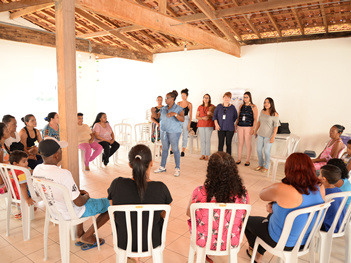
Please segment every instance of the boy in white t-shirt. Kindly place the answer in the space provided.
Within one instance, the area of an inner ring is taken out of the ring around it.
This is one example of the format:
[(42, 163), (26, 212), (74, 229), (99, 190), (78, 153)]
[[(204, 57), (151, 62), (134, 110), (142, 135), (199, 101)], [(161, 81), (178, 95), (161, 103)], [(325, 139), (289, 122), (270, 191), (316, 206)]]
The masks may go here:
[[(107, 198), (92, 199), (86, 191), (80, 190), (74, 181), (71, 172), (56, 166), (62, 161), (62, 148), (68, 147), (68, 143), (64, 141), (57, 141), (55, 138), (47, 137), (39, 143), (39, 148), (38, 150), (44, 161), (44, 163), (37, 166), (34, 170), (33, 177), (40, 178), (65, 186), (68, 190), (70, 195), (75, 213), (79, 218), (92, 216), (100, 214), (97, 218), (97, 227), (99, 228), (109, 220), (109, 216), (107, 211), (110, 204)], [(83, 224), (77, 225), (77, 231), (78, 241), (75, 245), (81, 245), (83, 250), (87, 250), (97, 246), (97, 241), (94, 235), (94, 229), (93, 225), (84, 233)], [(45, 189), (52, 192), (46, 196), (56, 202), (55, 203), (58, 210), (62, 215), (64, 219), (69, 220), (70, 218), (64, 199), (62, 192), (54, 188)], [(100, 245), (104, 244), (104, 240), (100, 238)]]

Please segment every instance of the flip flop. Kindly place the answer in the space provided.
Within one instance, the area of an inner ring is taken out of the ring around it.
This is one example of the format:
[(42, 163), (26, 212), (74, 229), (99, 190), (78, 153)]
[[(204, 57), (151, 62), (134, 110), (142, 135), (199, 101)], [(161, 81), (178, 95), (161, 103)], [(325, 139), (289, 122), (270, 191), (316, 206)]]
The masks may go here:
[(85, 243), (78, 241), (75, 243), (75, 246), (82, 246), (86, 244), (87, 243)]
[[(252, 250), (251, 253), (250, 253), (249, 249), (246, 249), (246, 252), (250, 259), (251, 259), (252, 255)], [(254, 263), (258, 263), (255, 261), (254, 259)]]
[[(82, 246), (81, 245), (81, 250), (85, 251), (93, 248), (97, 247), (97, 242), (93, 243), (95, 244), (86, 244)], [(103, 238), (100, 244), (100, 246), (104, 244), (105, 242), (105, 241)]]

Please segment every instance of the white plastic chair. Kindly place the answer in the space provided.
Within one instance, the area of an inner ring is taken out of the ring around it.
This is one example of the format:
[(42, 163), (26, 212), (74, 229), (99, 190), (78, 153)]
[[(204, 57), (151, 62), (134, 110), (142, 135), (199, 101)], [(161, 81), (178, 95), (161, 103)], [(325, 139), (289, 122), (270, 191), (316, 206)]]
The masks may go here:
[[(351, 204), (347, 209), (342, 222), (337, 233), (334, 233), (337, 223), (349, 197), (351, 197), (351, 192), (340, 192), (342, 193), (337, 193), (326, 195), (325, 198), (326, 202), (333, 200), (336, 198), (343, 198), (333, 222), (328, 232), (322, 231), (317, 231), (317, 238), (319, 242), (317, 242), (317, 250), (320, 254), (319, 263), (326, 263), (330, 262), (330, 258), (333, 239), (334, 238), (345, 236), (345, 262), (351, 262), (351, 244), (350, 240), (351, 234), (351, 227), (350, 223), (351, 215)], [(314, 251), (311, 249), (310, 253), (314, 255)]]
[(121, 120), (123, 121), (120, 123), (127, 124), (128, 124), (132, 126), (132, 129), (135, 123), (135, 119), (133, 118), (126, 118)]
[(199, 151), (199, 130), (198, 128), (195, 134), (196, 135), (188, 135), (189, 145), (190, 154), (194, 153), (193, 152), (193, 141), (195, 138), (197, 145), (197, 151)]
[[(37, 203), (42, 200), (40, 197), (38, 197), (33, 187), (31, 174), (29, 170), (25, 168), (18, 166), (7, 164), (0, 163), (0, 170), (5, 184), (8, 192), (10, 193), (11, 198), (11, 202), (16, 205), (20, 205), (22, 218), (23, 233), (24, 241), (30, 240), (30, 222), (34, 217), (34, 206), (29, 206), (22, 195), (19, 182), (15, 173), (15, 170), (19, 170), (23, 172), (26, 176), (28, 189), (30, 193), (32, 199)], [(13, 186), (10, 179), (13, 179), (20, 197), (20, 199), (17, 199)], [(8, 173), (11, 172), (12, 176)], [(9, 229), (8, 232), (9, 234)]]
[(147, 109), (146, 112), (146, 119), (148, 122), (152, 122), (151, 119), (151, 109)]
[[(284, 261), (286, 263), (298, 263), (298, 258), (310, 252), (309, 250), (314, 246), (314, 237), (316, 233), (320, 228), (325, 216), (326, 212), (330, 205), (333, 200), (325, 203), (293, 211), (288, 214), (285, 220), (284, 226), (281, 235), (277, 244), (274, 248), (265, 243), (261, 238), (257, 237), (255, 243), (253, 250), (251, 259), (251, 263), (253, 263), (257, 252), (258, 246), (260, 245), (268, 252), (278, 257), (278, 262)], [(295, 218), (304, 214), (308, 214), (308, 218), (306, 223), (292, 251), (284, 251), (285, 246), (291, 231), (292, 226), (294, 222)], [(301, 250), (300, 248), (302, 241), (307, 231), (310, 226), (312, 226), (311, 232), (309, 234), (305, 244)], [(314, 262), (314, 253), (310, 253), (310, 262)], [(316, 214), (316, 220), (312, 221), (312, 220)]]
[[(95, 216), (88, 217), (78, 218), (73, 208), (72, 201), (69, 193), (67, 188), (61, 185), (41, 179), (37, 178), (33, 178), (33, 182), (38, 190), (40, 195), (44, 201), (46, 208), (46, 213), (44, 229), (44, 260), (47, 260), (48, 235), (49, 229), (49, 225), (50, 221), (54, 223), (59, 225), (59, 237), (60, 241), (61, 261), (64, 262), (70, 262), (70, 250), (69, 231), (71, 231), (71, 239), (74, 240), (76, 239), (76, 225), (80, 224), (87, 220), (91, 218), (93, 221), (94, 228), (97, 241), (99, 240), (96, 221)], [(64, 220), (62, 215), (57, 208), (55, 201), (53, 200), (52, 193), (47, 193), (53, 188), (58, 188), (63, 194), (66, 206), (70, 216), (71, 220)], [(98, 241), (97, 244), (98, 250), (100, 250), (100, 244)]]
[(273, 163), (272, 176), (272, 182), (275, 182), (276, 175), (279, 163), (285, 163), (290, 154), (294, 153), (300, 140), (300, 137), (293, 135), (291, 135), (288, 139), (285, 147), (282, 156), (277, 156), (279, 155), (274, 156), (274, 155), (270, 157), (269, 167), (268, 169), (267, 176), (268, 178), (270, 173), (271, 167), (271, 162)]
[(156, 152), (159, 159), (161, 156), (161, 150), (162, 144), (160, 138), (159, 125), (155, 125), (155, 140), (154, 144), (153, 159), (154, 161), (156, 158)]
[(138, 123), (140, 124), (135, 124), (134, 128), (135, 130), (135, 143), (138, 144), (143, 144), (147, 146), (152, 150), (153, 150), (151, 138), (152, 128), (150, 123)]
[[(242, 241), (244, 236), (244, 232), (251, 209), (251, 205), (245, 204), (216, 203), (195, 203), (190, 206), (190, 208), (192, 229), (190, 245), (188, 262), (194, 262), (195, 251), (197, 255), (196, 263), (205, 263), (206, 255), (223, 256), (228, 256), (228, 262), (232, 263), (237, 262), (237, 255), (240, 249), (240, 245)], [(208, 224), (208, 235), (205, 248), (200, 247), (196, 245), (197, 238), (196, 237), (196, 223), (197, 221), (195, 213), (199, 209), (209, 209)], [(235, 217), (237, 210), (246, 210), (246, 215), (242, 223), (240, 234), (240, 238), (238, 246), (234, 248), (231, 248), (231, 235)], [(213, 217), (214, 209), (220, 210), (220, 221), (218, 231), (218, 236), (216, 250), (210, 250), (213, 231)], [(231, 214), (230, 221), (227, 231), (226, 250), (221, 251), (221, 246), (219, 240), (222, 240), (224, 223), (225, 213), (226, 210), (231, 210)]]
[[(81, 170), (84, 172), (85, 172), (85, 151), (81, 149), (79, 149), (79, 154)], [(103, 150), (92, 162), (99, 168), (101, 168), (102, 164), (102, 156)], [(93, 148), (92, 151), (94, 151)]]
[[(10, 223), (11, 209), (11, 196), (10, 192), (4, 192), (6, 193), (0, 194), (0, 199), (5, 199), (6, 213), (6, 236), (9, 236)], [(5, 183), (5, 180), (2, 175), (2, 173), (0, 173), (1, 177)]]
[[(129, 152), (129, 151), (133, 145), (132, 136), (132, 126), (131, 124), (121, 123), (119, 124), (114, 125), (114, 131), (115, 139), (120, 145), (121, 146), (126, 147), (127, 153), (127, 157)], [(114, 163), (116, 165), (117, 165), (118, 155), (118, 151), (116, 151), (113, 157)]]
[[(116, 206), (110, 206), (108, 209), (113, 236), (113, 241), (114, 249), (116, 253), (116, 263), (127, 263), (127, 257), (142, 257), (153, 256), (153, 263), (163, 263), (163, 251), (165, 247), (166, 235), (169, 216), (171, 209), (171, 205), (120, 205)], [(127, 246), (126, 250), (120, 249), (118, 246), (118, 235), (115, 222), (114, 212), (124, 212), (126, 217), (127, 237)], [(166, 211), (166, 216), (165, 216), (162, 228), (161, 244), (158, 248), (153, 248), (152, 243), (152, 231), (155, 211)], [(142, 224), (142, 216), (144, 211), (149, 211), (148, 227), (147, 236), (148, 250), (142, 253), (142, 235), (143, 231)], [(137, 230), (138, 252), (132, 252), (132, 238), (131, 219), (131, 212), (137, 212)]]

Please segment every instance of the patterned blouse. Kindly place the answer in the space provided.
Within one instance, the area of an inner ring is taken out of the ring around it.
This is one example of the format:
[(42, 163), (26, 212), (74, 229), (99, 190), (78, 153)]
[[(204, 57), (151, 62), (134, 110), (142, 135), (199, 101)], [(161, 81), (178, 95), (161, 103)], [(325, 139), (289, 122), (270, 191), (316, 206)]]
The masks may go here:
[[(208, 235), (207, 231), (208, 227), (208, 209), (200, 209), (195, 212), (197, 223), (196, 221), (197, 233), (197, 238), (196, 244), (201, 247), (205, 247)], [(240, 235), (242, 224), (245, 214), (245, 210), (237, 210), (234, 221), (234, 225), (232, 229), (231, 240), (231, 247), (234, 248), (239, 245)], [(218, 233), (218, 229), (220, 220), (219, 216), (221, 212), (217, 209), (215, 209), (213, 217), (213, 226), (214, 232), (212, 236), (211, 245), (210, 250), (216, 250), (217, 245)], [(207, 203), (207, 198), (206, 191), (204, 186), (199, 186), (193, 191), (192, 198), (192, 203)], [(235, 203), (240, 204), (249, 204), (249, 196), (246, 190), (246, 196), (241, 198), (235, 197)], [(226, 210), (225, 215), (224, 228), (228, 229), (231, 215), (231, 211)], [(221, 243), (221, 251), (226, 250), (226, 246), (227, 232), (223, 231)], [(211, 200), (211, 203), (215, 203), (216, 201), (214, 196)], [(189, 218), (188, 223), (191, 232), (191, 221)]]
[(58, 125), (58, 129), (57, 131), (50, 127), (50, 124), (47, 124), (42, 130), (42, 137), (44, 138), (46, 136), (52, 137), (56, 138), (59, 142), (60, 140), (59, 131), (59, 127)]

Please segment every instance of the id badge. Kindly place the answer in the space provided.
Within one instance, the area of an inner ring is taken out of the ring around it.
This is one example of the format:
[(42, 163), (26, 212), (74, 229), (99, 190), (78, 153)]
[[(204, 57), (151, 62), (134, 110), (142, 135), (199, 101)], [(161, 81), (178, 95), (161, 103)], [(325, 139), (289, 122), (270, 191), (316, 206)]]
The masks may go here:
[(242, 119), (242, 121), (245, 121), (246, 117), (245, 118), (245, 114)]
[(223, 120), (227, 119), (226, 118), (226, 115), (223, 115)]

